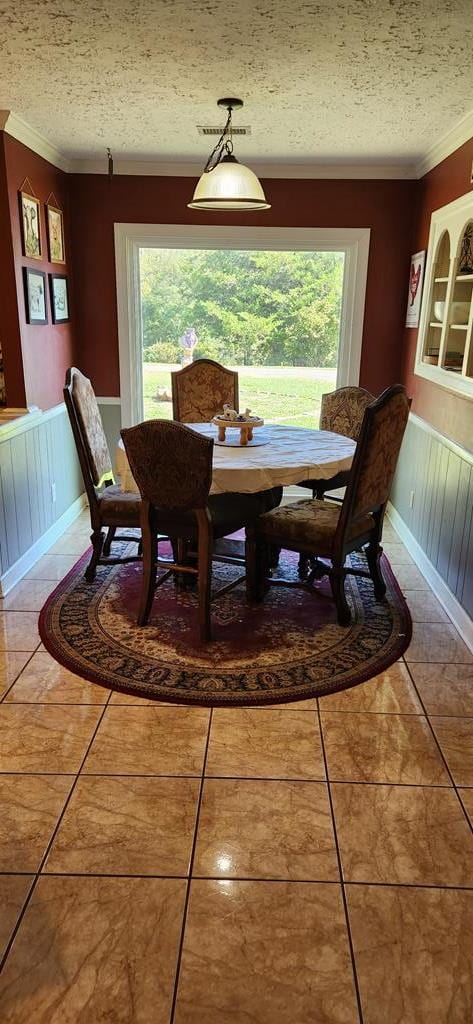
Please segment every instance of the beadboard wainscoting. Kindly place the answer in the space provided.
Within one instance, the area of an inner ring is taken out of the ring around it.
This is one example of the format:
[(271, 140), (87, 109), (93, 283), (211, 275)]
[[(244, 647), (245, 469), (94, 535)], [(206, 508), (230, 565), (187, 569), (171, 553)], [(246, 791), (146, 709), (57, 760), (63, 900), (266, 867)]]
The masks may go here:
[(0, 427), (0, 594), (5, 595), (67, 528), (84, 506), (83, 484), (73, 438), (65, 407), (63, 403), (45, 412), (35, 411), (10, 422)]
[(436, 431), (428, 423), (411, 413), (405, 436), (393, 487), (389, 512), (393, 523), (413, 558), (468, 644), (473, 648), (473, 455)]

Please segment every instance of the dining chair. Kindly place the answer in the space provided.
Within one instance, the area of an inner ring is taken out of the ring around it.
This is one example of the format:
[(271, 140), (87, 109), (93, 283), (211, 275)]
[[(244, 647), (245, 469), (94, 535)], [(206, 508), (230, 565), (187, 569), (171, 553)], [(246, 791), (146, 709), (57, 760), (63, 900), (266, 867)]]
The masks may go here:
[(173, 420), (183, 423), (191, 423), (210, 422), (215, 414), (222, 411), (224, 403), (238, 411), (239, 400), (238, 373), (228, 369), (213, 360), (203, 358), (195, 361), (180, 370), (171, 373), (173, 412)]
[[(71, 367), (67, 370), (63, 394), (73, 434), (89, 505), (92, 532), (91, 541), (93, 549), (92, 556), (85, 573), (86, 578), (90, 583), (95, 578), (97, 565), (124, 563), (137, 560), (140, 555), (111, 558), (111, 547), (113, 540), (135, 542), (140, 547), (142, 537), (123, 533), (116, 535), (117, 528), (140, 528), (140, 498), (136, 493), (122, 492), (120, 486), (115, 484), (109, 450), (94, 390), (90, 380), (77, 367)], [(107, 535), (102, 531), (107, 528)]]
[[(382, 527), (385, 512), (411, 404), (402, 385), (393, 385), (366, 407), (344, 498), (341, 505), (318, 499), (305, 499), (286, 506), (282, 506), (262, 515), (255, 524), (247, 529), (246, 555), (247, 569), (247, 592), (249, 600), (262, 600), (269, 583), (285, 582), (267, 579), (267, 544), (274, 544), (303, 554), (317, 556), (317, 564), (308, 580), (309, 585), (316, 578), (328, 575), (340, 625), (347, 626), (352, 619), (344, 588), (347, 573), (371, 577), (376, 597), (380, 601), (387, 591), (380, 567)], [(369, 571), (345, 567), (348, 553), (364, 548)]]
[[(363, 420), (364, 412), (368, 405), (374, 401), (375, 396), (365, 389), (353, 386), (341, 387), (333, 392), (322, 395), (319, 425), (319, 429), (339, 434), (357, 441), (359, 436)], [(313, 479), (302, 481), (299, 486), (310, 489), (313, 497), (321, 500), (326, 492), (346, 486), (349, 478), (350, 470), (345, 470), (328, 479)], [(339, 500), (335, 496), (332, 500)]]
[[(198, 583), (199, 630), (201, 641), (209, 641), (211, 633), (210, 610), (213, 542), (253, 523), (263, 508), (273, 507), (275, 498), (270, 505), (271, 493), (232, 495), (225, 494), (211, 495), (213, 440), (175, 421), (151, 420), (121, 431), (128, 460), (141, 495), (141, 527), (143, 542), (143, 575), (141, 597), (138, 614), (138, 624), (145, 625), (148, 621), (156, 588), (172, 573), (192, 575)], [(158, 558), (158, 544), (161, 533), (170, 538), (175, 554), (172, 561)], [(241, 576), (218, 590), (218, 596), (237, 585), (245, 577)], [(187, 555), (188, 545), (197, 549), (197, 566)], [(167, 570), (158, 580), (156, 571), (159, 567)]]

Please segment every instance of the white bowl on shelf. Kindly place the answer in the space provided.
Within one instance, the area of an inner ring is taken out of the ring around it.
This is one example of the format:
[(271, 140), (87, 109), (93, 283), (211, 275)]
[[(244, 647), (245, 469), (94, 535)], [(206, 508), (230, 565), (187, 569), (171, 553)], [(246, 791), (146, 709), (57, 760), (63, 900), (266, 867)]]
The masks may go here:
[(467, 302), (454, 302), (452, 304), (452, 323), (462, 325), (466, 325), (468, 322), (470, 308), (470, 304)]

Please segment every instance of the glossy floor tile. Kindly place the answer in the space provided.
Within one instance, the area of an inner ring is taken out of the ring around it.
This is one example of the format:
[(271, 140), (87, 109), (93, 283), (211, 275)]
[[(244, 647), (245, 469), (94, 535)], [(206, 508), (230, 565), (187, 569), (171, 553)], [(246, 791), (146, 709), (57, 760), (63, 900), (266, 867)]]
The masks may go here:
[(425, 717), (409, 715), (385, 715), (365, 713), (323, 712), (321, 717), (328, 767), (329, 777), (335, 781), (371, 782), (416, 785), (450, 785), (450, 781), (428, 723)]
[(360, 711), (384, 713), (413, 714), (422, 714), (422, 708), (416, 693), (406, 666), (401, 662), (396, 662), (386, 671), (366, 682), (341, 692), (319, 699), (320, 709), (324, 711)]
[(0, 611), (0, 651), (34, 652), (40, 641), (38, 629), (38, 616), (36, 612), (11, 611)]
[(234, 777), (320, 779), (325, 777), (318, 722), (316, 716), (302, 711), (263, 709), (218, 709), (213, 714), (206, 769), (206, 775)]
[(0, 651), (0, 701), (8, 690), (20, 673), (31, 657), (31, 652), (11, 652), (7, 651), (3, 652)]
[(338, 885), (271, 882), (195, 880), (192, 884), (181, 966), (175, 1024), (244, 1024), (316, 1024), (357, 1024), (358, 1017), (341, 894)]
[(473, 835), (456, 794), (452, 789), (404, 786), (333, 784), (332, 789), (336, 826), (344, 877), (346, 881), (434, 885), (443, 886), (473, 886)]
[(404, 589), (404, 596), (408, 605), (412, 620), (415, 622), (427, 623), (444, 622), (449, 623), (449, 619), (447, 614), (440, 603), (431, 591), (408, 589)]
[(54, 589), (56, 584), (52, 581), (38, 580), (25, 580), (20, 582), (9, 592), (5, 598), (0, 598), (0, 611), (12, 610), (19, 611), (32, 611), (39, 612), (47, 599)]
[(5, 698), (6, 702), (37, 703), (48, 704), (52, 703), (69, 704), (105, 704), (110, 693), (107, 689), (89, 682), (69, 671), (52, 658), (49, 653), (42, 651), (37, 651), (32, 657)]
[(0, 872), (16, 871), (21, 872), (36, 871), (45, 852), (73, 783), (73, 777), (66, 775), (40, 775), (2, 774), (0, 778)]
[(411, 674), (428, 715), (447, 716), (473, 716), (473, 665), (451, 664), (413, 663), (410, 667)]
[(78, 772), (102, 710), (100, 707), (88, 706), (17, 705), (3, 702), (0, 706), (0, 772), (45, 772), (54, 774)]
[(207, 779), (204, 786), (193, 872), (197, 876), (309, 880), (339, 880), (338, 868), (330, 808), (326, 784), (317, 782), (229, 779)]
[(48, 554), (39, 559), (39, 560), (26, 575), (24, 579), (52, 581), (58, 583), (74, 565), (77, 561), (77, 555)]
[(175, 968), (185, 895), (185, 882), (177, 879), (40, 877), (0, 980), (0, 1004), (2, 1008), (2, 1024), (57, 1024), (107, 1021), (122, 1024), (168, 1021), (172, 999)]
[(473, 718), (432, 717), (431, 722), (442, 751), (456, 785), (473, 787)]
[(189, 869), (199, 790), (199, 780), (186, 778), (116, 777), (84, 777), (79, 779), (56, 836), (45, 866), (45, 872), (142, 875), (186, 875)]
[(85, 763), (84, 772), (101, 774), (200, 775), (202, 770), (210, 713), (207, 709), (182, 707), (108, 707)]
[(2, 957), (16, 925), (19, 916), (33, 881), (33, 875), (0, 874), (0, 958)]
[(419, 662), (432, 662), (473, 664), (473, 656), (453, 626), (445, 623), (420, 623), (414, 622), (412, 640), (410, 645), (405, 655), (405, 659), (408, 664)]
[(390, 560), (392, 568), (400, 587), (402, 591), (407, 590), (419, 590), (430, 591), (429, 585), (417, 567), (411, 564), (397, 564), (394, 560)]
[(473, 828), (473, 788), (469, 789), (460, 788), (458, 792), (462, 801), (469, 819)]
[[(380, 675), (338, 695), (267, 708), (211, 709), (161, 704), (102, 689), (59, 666), (39, 641), (36, 610), (89, 544), (90, 522), (83, 514), (0, 604), (0, 953), (8, 950), (0, 980), (0, 1021), (5, 1024), (154, 1024), (473, 1024), (473, 658), (389, 523), (385, 532), (386, 550), (411, 609), (415, 634), (406, 655)], [(358, 1011), (356, 982), (361, 995), (362, 1015)]]
[(360, 990), (364, 1024), (466, 1024), (473, 1019), (473, 891), (348, 885), (347, 892), (350, 921)]

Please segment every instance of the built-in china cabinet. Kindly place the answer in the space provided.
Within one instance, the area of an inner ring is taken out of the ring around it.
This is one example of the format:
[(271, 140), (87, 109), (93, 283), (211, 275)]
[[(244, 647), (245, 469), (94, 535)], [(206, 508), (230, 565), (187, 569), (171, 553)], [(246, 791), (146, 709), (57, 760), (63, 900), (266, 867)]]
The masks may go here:
[(416, 373), (452, 390), (473, 397), (473, 191), (432, 213), (427, 257), (425, 281), (419, 329), (416, 363)]

